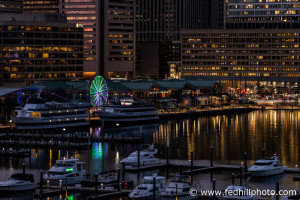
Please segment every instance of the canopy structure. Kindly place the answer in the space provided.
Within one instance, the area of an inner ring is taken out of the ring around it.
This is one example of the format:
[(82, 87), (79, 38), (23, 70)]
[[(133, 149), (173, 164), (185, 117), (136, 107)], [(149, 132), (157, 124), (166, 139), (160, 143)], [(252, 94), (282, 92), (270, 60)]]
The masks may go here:
[(0, 87), (0, 97), (3, 96), (4, 96), (10, 93), (16, 92), (22, 90), (22, 88), (18, 88), (4, 87)]
[[(183, 90), (187, 88), (194, 89), (214, 89), (217, 83), (218, 82), (212, 81), (207, 81), (195, 78), (191, 79), (187, 79), (157, 80), (140, 80), (122, 81), (106, 80), (108, 89), (110, 91), (124, 91), (128, 92), (133, 91), (149, 91), (153, 88), (157, 88), (161, 91), (174, 90)], [(0, 96), (2, 96), (14, 92), (29, 90), (37, 90), (41, 89), (48, 90), (60, 90), (83, 91), (87, 91), (89, 83), (89, 81), (66, 81), (68, 82), (60, 81), (46, 81), (44, 82), (38, 82), (28, 86), (22, 88), (18, 88), (0, 87)]]

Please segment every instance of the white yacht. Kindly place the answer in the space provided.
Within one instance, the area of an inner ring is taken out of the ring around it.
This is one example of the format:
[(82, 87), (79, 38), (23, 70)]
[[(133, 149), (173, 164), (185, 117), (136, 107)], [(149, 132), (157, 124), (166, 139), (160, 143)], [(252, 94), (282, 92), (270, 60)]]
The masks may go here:
[(256, 161), (255, 164), (248, 169), (252, 176), (257, 177), (268, 176), (280, 174), (285, 172), (284, 171), (285, 167), (283, 167), (278, 159), (278, 158), (275, 153), (271, 158), (267, 159), (261, 159)]
[(34, 179), (32, 174), (25, 174), (19, 173), (17, 174), (13, 174), (8, 180), (0, 182), (0, 191), (4, 192), (17, 191), (23, 191), (32, 190), (36, 188), (36, 183), (35, 185)]
[(86, 174), (86, 170), (84, 168), (84, 162), (78, 162), (78, 159), (73, 159), (75, 158), (67, 159), (65, 158), (61, 160), (57, 160), (55, 164), (54, 164), (46, 174), (44, 174), (43, 179), (47, 182), (48, 180), (50, 185), (60, 185), (60, 184), (64, 185), (68, 184), (69, 185), (80, 183), (84, 178)]
[(129, 98), (129, 101), (127, 97), (127, 99), (122, 99), (117, 102), (113, 102), (113, 103), (101, 106), (101, 110), (96, 112), (96, 113), (99, 117), (102, 123), (102, 127), (107, 126), (117, 127), (118, 126), (126, 126), (134, 124), (141, 124), (149, 122), (153, 123), (154, 122), (158, 120), (159, 120), (158, 112), (154, 110), (154, 106), (140, 102), (133, 101), (133, 99)]
[(155, 183), (156, 191), (155, 196), (157, 197), (154, 199), (158, 199), (160, 194), (165, 191), (166, 184), (165, 183), (165, 177), (159, 176), (156, 175), (158, 174), (153, 174), (153, 176), (148, 176), (144, 177), (144, 179), (143, 183), (136, 187), (129, 195), (130, 198), (134, 200), (153, 200), (153, 193), (154, 177), (155, 179)]
[(181, 175), (182, 176), (175, 176), (174, 178), (167, 187), (165, 191), (160, 194), (160, 196), (161, 200), (193, 200), (198, 199), (198, 195), (192, 196), (190, 195), (190, 191), (192, 188), (188, 180), (188, 178), (190, 177)]
[[(141, 151), (140, 154), (140, 166), (144, 166), (156, 164), (160, 163), (160, 159), (155, 157), (154, 155), (146, 152)], [(128, 168), (137, 167), (138, 165), (138, 152), (136, 151), (132, 153), (128, 157), (120, 161), (120, 163), (125, 163), (125, 167)]]
[(89, 115), (88, 110), (88, 104), (83, 102), (67, 102), (47, 101), (41, 98), (40, 93), (38, 93), (36, 98), (28, 100), (24, 107), (16, 109), (17, 115), (11, 118), (16, 125), (17, 129), (24, 130), (36, 130), (59, 129), (67, 129), (71, 127), (81, 127), (90, 125), (88, 119)]
[(226, 188), (225, 193), (225, 195), (221, 198), (226, 199), (230, 199), (235, 200), (233, 199), (246, 200), (256, 200), (259, 198), (256, 196), (251, 195), (250, 189), (245, 186), (237, 185), (230, 185)]
[[(140, 166), (144, 166), (156, 164), (160, 163), (160, 159), (155, 157), (154, 155), (157, 153), (157, 149), (153, 148), (153, 144), (151, 148), (144, 148), (142, 145), (140, 152)], [(137, 167), (138, 165), (138, 151), (134, 151), (136, 152), (131, 153), (128, 157), (120, 161), (120, 163), (125, 163), (125, 167), (128, 168)]]

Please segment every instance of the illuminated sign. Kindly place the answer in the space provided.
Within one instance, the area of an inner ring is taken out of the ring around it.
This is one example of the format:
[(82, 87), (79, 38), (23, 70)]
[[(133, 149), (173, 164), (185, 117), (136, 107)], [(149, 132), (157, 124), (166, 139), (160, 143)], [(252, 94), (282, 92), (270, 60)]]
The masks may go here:
[(64, 171), (68, 172), (73, 172), (73, 168), (69, 168)]

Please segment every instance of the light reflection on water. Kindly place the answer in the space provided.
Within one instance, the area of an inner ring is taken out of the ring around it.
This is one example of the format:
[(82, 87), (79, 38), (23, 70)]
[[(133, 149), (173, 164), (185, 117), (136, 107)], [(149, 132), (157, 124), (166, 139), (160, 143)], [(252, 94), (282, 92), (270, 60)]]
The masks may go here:
[(165, 152), (165, 146), (169, 145), (171, 158), (178, 159), (190, 159), (190, 152), (194, 150), (195, 159), (210, 159), (210, 147), (214, 147), (214, 159), (219, 162), (228, 164), (232, 163), (236, 164), (243, 160), (244, 152), (247, 152), (249, 159), (253, 161), (262, 157), (262, 150), (265, 144), (267, 157), (277, 153), (283, 164), (292, 167), (296, 164), (299, 164), (299, 147), (300, 141), (298, 120), (299, 120), (300, 111), (267, 111), (263, 112), (258, 111), (249, 113), (236, 115), (229, 115), (206, 117), (188, 120), (183, 120), (165, 121), (160, 124), (159, 129), (153, 136), (155, 143), (161, 150), (160, 156), (164, 158)]
[[(265, 143), (266, 151), (266, 155), (269, 156), (276, 152), (283, 164), (292, 167), (296, 164), (299, 164), (299, 147), (300, 143), (299, 128), (300, 111), (256, 111), (250, 113), (231, 115), (204, 117), (192, 119), (185, 119), (161, 121), (159, 125), (149, 125), (123, 128), (117, 127), (108, 129), (104, 128), (91, 128), (91, 132), (96, 138), (102, 135), (127, 136), (143, 136), (145, 143), (149, 144), (154, 143), (159, 149), (159, 156), (165, 159), (166, 145), (170, 147), (170, 157), (173, 159), (190, 159), (190, 151), (194, 151), (194, 155), (195, 159), (208, 160), (210, 157), (210, 147), (213, 146), (214, 150), (214, 161), (226, 164), (239, 164), (243, 159), (244, 152), (248, 152), (248, 157), (251, 164), (262, 156), (262, 149)], [(49, 149), (32, 149), (31, 154), (31, 159), (27, 158), (17, 159), (0, 158), (0, 181), (8, 179), (12, 173), (22, 172), (22, 163), (25, 162), (27, 167), (31, 164), (31, 168), (26, 171), (35, 175), (35, 180), (39, 181), (39, 169), (46, 171), (54, 164), (56, 160), (67, 155), (72, 156), (85, 162), (89, 173), (92, 174), (118, 168), (120, 160), (129, 155), (132, 151), (136, 150), (139, 144), (111, 144), (93, 143), (90, 151), (72, 151)], [(292, 182), (293, 174), (288, 174), (261, 180), (253, 180), (248, 184), (253, 188), (274, 188), (274, 182), (279, 181), (282, 187), (293, 188), (300, 188), (299, 182)], [(224, 189), (230, 182), (231, 171), (216, 171), (213, 177), (217, 179), (217, 187)], [(204, 173), (194, 177), (195, 185), (200, 188), (211, 187), (210, 174)], [(136, 174), (127, 174), (125, 179), (130, 180), (142, 179), (145, 174), (140, 174), (138, 178)], [(157, 172), (165, 176), (166, 170), (161, 170)], [(170, 174), (175, 174), (178, 172), (174, 171)]]

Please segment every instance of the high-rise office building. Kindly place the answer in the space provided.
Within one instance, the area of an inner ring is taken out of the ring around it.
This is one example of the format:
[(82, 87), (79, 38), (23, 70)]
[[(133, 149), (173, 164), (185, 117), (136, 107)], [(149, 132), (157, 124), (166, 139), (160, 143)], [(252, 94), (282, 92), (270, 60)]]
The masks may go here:
[[(166, 76), (170, 77), (171, 69), (169, 63), (175, 62), (176, 66), (181, 59), (181, 31), (184, 29), (199, 29), (222, 28), (224, 27), (224, 0), (137, 0), (136, 30), (137, 48), (137, 54), (139, 54), (136, 61), (137, 73), (138, 76), (144, 76), (143, 71), (147, 70), (148, 66), (147, 62), (151, 62), (150, 56), (148, 61), (140, 55), (147, 54), (142, 52), (144, 51), (155, 56), (155, 52), (160, 52), (159, 61), (159, 65), (153, 66), (159, 68), (158, 70), (150, 70), (148, 74), (152, 74), (153, 77), (165, 78)], [(152, 54), (147, 48), (148, 46), (152, 46)], [(160, 72), (155, 75), (152, 72)], [(160, 55), (165, 52), (165, 55)]]
[(67, 23), (66, 19), (57, 15), (31, 14), (0, 14), (0, 86), (22, 86), (36, 81), (59, 80), (75, 80), (82, 79), (83, 75), (83, 32), (82, 28), (77, 27), (73, 24)]
[(23, 0), (0, 0), (0, 13), (23, 13)]
[(61, 12), (60, 7), (60, 1), (62, 0), (23, 0), (23, 5), (24, 13), (30, 14), (28, 13), (35, 14), (41, 14), (45, 13), (52, 14), (57, 14)]
[(180, 33), (182, 29), (202, 29), (223, 28), (224, 22), (224, 0), (137, 0), (137, 15), (136, 20), (137, 40), (138, 42), (161, 41), (180, 41)]
[(248, 92), (258, 91), (263, 87), (272, 87), (282, 93), (284, 87), (289, 86), (297, 90), (300, 78), (300, 57), (299, 44), (300, 40), (299, 29), (267, 29), (251, 30), (245, 29), (235, 30), (229, 29), (227, 30), (186, 30), (182, 32), (182, 76), (195, 77), (195, 76), (209, 80), (217, 80), (221, 82), (225, 89), (234, 88), (246, 88)]
[(270, 1), (266, 0), (254, 1), (232, 0), (228, 0), (226, 7), (226, 28), (233, 29), (279, 29), (300, 28), (300, 1), (296, 0), (284, 0)]
[(97, 31), (97, 42), (100, 60), (100, 74), (102, 74), (106, 77), (110, 79), (129, 79), (133, 77), (135, 73), (135, 64), (134, 60), (135, 56), (135, 0), (107, 0), (99, 2), (100, 11), (97, 17), (98, 24)]
[(63, 0), (62, 11), (67, 16), (68, 22), (76, 23), (84, 28), (84, 68), (86, 79), (96, 74), (95, 73), (103, 75), (107, 78), (118, 78), (123, 79), (131, 77), (134, 75), (135, 35), (135, 0), (102, 0), (104, 1), (90, 0), (81, 1), (73, 0)]
[(197, 30), (184, 30), (182, 33), (182, 76), (196, 76), (204, 79), (215, 80), (220, 80), (224, 88), (230, 92), (229, 89), (245, 89), (248, 94), (252, 92), (269, 92), (284, 93), (290, 89), (298, 91), (299, 87), (300, 74), (299, 51), (300, 13), (300, 1), (280, 0), (273, 1), (267, 0), (252, 1), (238, 0), (227, 0), (225, 6), (226, 10), (225, 23), (226, 30), (216, 30), (216, 29), (196, 31)]
[(87, 0), (83, 1), (73, 0), (63, 0), (62, 9), (63, 13), (66, 15), (68, 22), (77, 24), (77, 26), (82, 26), (84, 33), (84, 77), (88, 79), (95, 75), (100, 73), (99, 52), (97, 49), (97, 29), (98, 25), (97, 18), (97, 13), (99, 13), (99, 6), (96, 0)]

